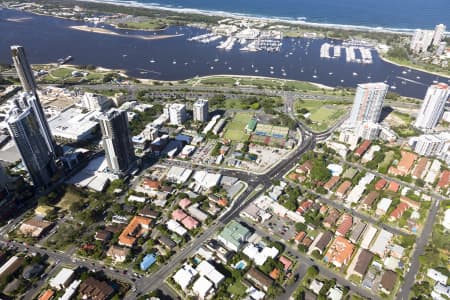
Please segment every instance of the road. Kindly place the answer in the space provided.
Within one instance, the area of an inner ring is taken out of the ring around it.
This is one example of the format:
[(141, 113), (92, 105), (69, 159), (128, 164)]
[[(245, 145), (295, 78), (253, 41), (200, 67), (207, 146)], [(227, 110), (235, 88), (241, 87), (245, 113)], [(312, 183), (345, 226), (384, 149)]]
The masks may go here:
[(439, 208), (440, 201), (438, 200), (433, 201), (431, 209), (427, 218), (425, 226), (421, 233), (416, 240), (416, 242), (413, 254), (411, 258), (411, 264), (410, 268), (406, 274), (404, 278), (404, 282), (397, 295), (397, 300), (408, 300), (411, 289), (413, 287), (416, 276), (420, 266), (419, 257), (424, 254), (424, 251), (432, 232), (435, 221)]

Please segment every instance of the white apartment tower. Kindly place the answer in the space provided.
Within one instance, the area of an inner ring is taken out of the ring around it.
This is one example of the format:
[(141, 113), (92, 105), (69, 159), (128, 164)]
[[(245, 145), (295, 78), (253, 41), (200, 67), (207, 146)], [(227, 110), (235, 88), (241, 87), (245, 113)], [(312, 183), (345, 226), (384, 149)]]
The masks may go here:
[(170, 123), (170, 124), (175, 125), (182, 125), (186, 120), (186, 107), (184, 104), (174, 103), (175, 104), (170, 104), (168, 107), (168, 112)]
[(194, 121), (203, 122), (209, 121), (208, 120), (208, 111), (209, 109), (208, 104), (208, 100), (204, 99), (199, 99), (194, 103), (193, 108), (193, 115)]
[(367, 83), (363, 84), (358, 84), (354, 101), (349, 120), (349, 126), (356, 126), (359, 124), (369, 122), (378, 123), (383, 105), (384, 99), (388, 91), (389, 86), (384, 83)]
[(444, 113), (445, 105), (448, 99), (450, 94), (450, 90), (448, 85), (444, 83), (437, 83), (439, 84), (431, 85), (428, 89), (426, 95), (424, 99), (420, 110), (414, 124), (415, 127), (427, 132), (435, 128)]
[(447, 27), (443, 24), (437, 24), (435, 28), (433, 38), (433, 46), (439, 46), (440, 43), (444, 37), (446, 28)]
[(432, 43), (435, 32), (431, 30), (423, 30), (419, 29), (414, 32), (414, 33), (411, 40), (410, 46), (411, 52), (412, 50), (415, 54), (416, 53), (426, 52)]

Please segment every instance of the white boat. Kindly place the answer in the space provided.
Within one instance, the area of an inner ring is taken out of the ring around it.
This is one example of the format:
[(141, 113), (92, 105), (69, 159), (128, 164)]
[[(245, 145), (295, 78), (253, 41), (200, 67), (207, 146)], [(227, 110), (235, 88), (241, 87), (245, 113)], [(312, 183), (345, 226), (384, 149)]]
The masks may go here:
[(391, 89), (395, 90), (396, 88), (396, 86), (394, 85), (390, 87), (392, 88)]
[(214, 68), (214, 66), (210, 66), (210, 69), (213, 70)]
[(220, 59), (216, 58), (215, 57), (214, 62), (218, 62), (219, 60)]
[(333, 72), (332, 72), (327, 73), (331, 76), (332, 74), (333, 76)]
[(172, 64), (176, 64), (176, 63), (175, 59), (172, 63)]
[(402, 70), (402, 74), (407, 74), (407, 71), (404, 70), (403, 72)]
[(260, 71), (257, 69), (255, 69), (255, 73), (258, 73)]
[(316, 75), (311, 76), (314, 78), (315, 78), (319, 77)]
[(232, 67), (228, 67), (229, 70), (232, 70)]
[(416, 76), (416, 79), (420, 79), (421, 77), (420, 76)]
[(344, 81), (345, 80), (341, 79), (340, 82), (343, 83)]
[(274, 71), (270, 71), (270, 74), (274, 74)]
[(150, 63), (152, 63), (152, 64), (156, 62), (156, 61), (152, 59), (151, 61), (150, 59)]
[(351, 74), (354, 76), (358, 76), (358, 73), (354, 72)]

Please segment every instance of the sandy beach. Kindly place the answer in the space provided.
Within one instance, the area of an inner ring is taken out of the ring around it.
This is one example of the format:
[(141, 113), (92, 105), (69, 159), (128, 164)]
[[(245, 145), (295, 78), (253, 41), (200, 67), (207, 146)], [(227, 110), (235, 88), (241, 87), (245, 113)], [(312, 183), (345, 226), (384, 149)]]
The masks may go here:
[(183, 36), (183, 34), (171, 35), (151, 35), (147, 36), (143, 35), (133, 35), (121, 34), (111, 30), (103, 28), (95, 27), (91, 27), (84, 25), (80, 25), (82, 26), (70, 26), (71, 29), (76, 30), (101, 34), (111, 35), (118, 36), (135, 38), (147, 40), (157, 40), (171, 38), (181, 36)]

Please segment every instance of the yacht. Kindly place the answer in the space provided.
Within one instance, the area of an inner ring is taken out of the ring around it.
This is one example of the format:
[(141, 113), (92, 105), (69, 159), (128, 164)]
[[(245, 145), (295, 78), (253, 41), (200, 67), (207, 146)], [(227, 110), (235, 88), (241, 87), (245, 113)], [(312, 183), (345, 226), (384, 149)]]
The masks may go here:
[(152, 64), (156, 62), (153, 58), (151, 61), (150, 59), (150, 63), (152, 63)]
[(354, 76), (358, 76), (358, 73), (354, 72), (351, 74)]
[(172, 63), (173, 64), (175, 65), (176, 63), (175, 59)]

